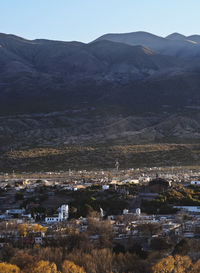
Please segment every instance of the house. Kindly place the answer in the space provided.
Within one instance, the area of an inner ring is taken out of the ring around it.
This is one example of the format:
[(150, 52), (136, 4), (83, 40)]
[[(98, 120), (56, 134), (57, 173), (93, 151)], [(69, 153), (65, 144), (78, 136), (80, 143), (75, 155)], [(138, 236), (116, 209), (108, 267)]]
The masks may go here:
[(18, 218), (22, 216), (25, 212), (25, 211), (24, 207), (23, 209), (12, 209), (6, 210), (6, 214), (7, 216), (11, 216), (13, 218)]
[(125, 215), (129, 213), (129, 210), (128, 209), (124, 209), (123, 211), (123, 215)]
[(35, 237), (35, 244), (42, 244), (42, 237)]
[(173, 208), (175, 208), (185, 211), (193, 213), (200, 213), (200, 206), (173, 206)]
[(191, 183), (190, 184), (194, 186), (200, 186), (200, 181), (191, 181)]

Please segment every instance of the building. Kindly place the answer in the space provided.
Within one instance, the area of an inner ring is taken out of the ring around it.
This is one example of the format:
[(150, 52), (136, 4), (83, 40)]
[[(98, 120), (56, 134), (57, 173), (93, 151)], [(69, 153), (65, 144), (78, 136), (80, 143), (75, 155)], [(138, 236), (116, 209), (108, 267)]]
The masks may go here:
[(182, 210), (186, 212), (196, 213), (200, 213), (200, 206), (173, 206), (173, 208), (176, 208)]
[(54, 223), (62, 221), (67, 220), (69, 216), (69, 212), (68, 212), (69, 210), (68, 205), (62, 205), (58, 210), (59, 212), (57, 217), (47, 217), (46, 216), (45, 221), (48, 225), (48, 223)]
[(200, 186), (200, 181), (191, 181), (191, 183), (190, 184), (194, 186)]
[(151, 180), (149, 183), (149, 188), (151, 192), (155, 192), (158, 193), (166, 191), (171, 185), (171, 183), (164, 179), (160, 178), (158, 178)]
[(109, 185), (103, 185), (102, 188), (104, 190), (108, 190), (109, 189)]

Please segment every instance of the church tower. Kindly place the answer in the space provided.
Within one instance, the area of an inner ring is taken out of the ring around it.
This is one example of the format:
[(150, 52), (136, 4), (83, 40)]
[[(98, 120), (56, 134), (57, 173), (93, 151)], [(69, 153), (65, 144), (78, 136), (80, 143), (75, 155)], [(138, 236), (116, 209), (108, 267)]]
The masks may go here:
[(59, 216), (59, 221), (67, 220), (69, 216), (69, 209), (68, 205), (62, 205), (60, 209)]

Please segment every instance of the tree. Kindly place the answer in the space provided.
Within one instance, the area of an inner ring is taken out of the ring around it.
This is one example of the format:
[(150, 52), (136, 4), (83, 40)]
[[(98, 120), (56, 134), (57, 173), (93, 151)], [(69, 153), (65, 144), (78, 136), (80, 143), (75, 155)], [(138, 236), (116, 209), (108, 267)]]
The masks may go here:
[(63, 263), (62, 268), (62, 272), (65, 273), (85, 273), (84, 269), (82, 269), (84, 268), (77, 265), (73, 262), (68, 260), (65, 260)]
[(48, 261), (39, 261), (39, 262), (35, 264), (31, 270), (30, 269), (29, 273), (57, 273), (57, 268), (55, 263), (51, 263)]
[(58, 266), (61, 267), (63, 259), (63, 251), (61, 247), (57, 248), (59, 247), (53, 248), (55, 247), (41, 247), (36, 245), (33, 249), (29, 250), (29, 253), (33, 256), (36, 261), (40, 261), (45, 260), (49, 261), (50, 263), (54, 263)]
[[(171, 256), (161, 259), (157, 264), (153, 266), (153, 273), (191, 273), (193, 268), (193, 266), (191, 260), (188, 256), (182, 256), (176, 255), (175, 257)], [(198, 269), (198, 264), (197, 267)], [(196, 273), (195, 270), (194, 272)]]
[(173, 255), (187, 255), (190, 249), (190, 247), (188, 241), (189, 240), (183, 239), (175, 246), (173, 253)]
[(200, 260), (198, 260), (193, 266), (191, 272), (192, 273), (199, 273), (200, 271)]
[(33, 256), (29, 255), (30, 254), (23, 252), (25, 251), (18, 251), (15, 256), (13, 256), (11, 260), (9, 261), (13, 264), (17, 265), (21, 270), (32, 265), (34, 263), (34, 259)]
[(158, 223), (146, 223), (148, 224), (144, 223), (146, 224), (141, 224), (137, 226), (138, 231), (143, 235), (146, 236), (151, 236), (157, 234), (159, 234), (162, 230), (162, 226)]
[(193, 267), (191, 259), (187, 256), (182, 256), (176, 255), (174, 258), (174, 273), (183, 273), (188, 272), (186, 273), (191, 273), (192, 265)]
[[(116, 272), (126, 272), (143, 273), (152, 273), (151, 268), (148, 263), (144, 260), (142, 260), (137, 256), (128, 252), (124, 254), (121, 253), (115, 256), (114, 266), (117, 270)], [(112, 272), (110, 271), (109, 271), (107, 272)]]
[(93, 218), (91, 217), (89, 218), (88, 219), (88, 233), (91, 235), (97, 235), (99, 236), (98, 245), (99, 243), (99, 248), (111, 248), (112, 246), (113, 239), (114, 233), (113, 228), (110, 221), (105, 220), (101, 220), (97, 218)]
[(87, 273), (97, 273), (97, 266), (96, 262), (91, 254), (92, 253), (88, 253), (81, 251), (83, 250), (77, 249), (75, 250), (66, 256), (66, 259), (69, 260), (73, 261), (76, 264), (83, 267)]
[(125, 247), (121, 244), (117, 243), (113, 248), (114, 253), (118, 254), (121, 253), (125, 253), (126, 251), (125, 252)]
[(112, 272), (113, 252), (109, 249), (95, 249), (93, 250), (92, 250), (91, 254), (96, 264), (97, 268), (97, 273), (108, 273)]
[(189, 242), (190, 247), (189, 251), (189, 255), (192, 259), (193, 260), (197, 261), (198, 260), (200, 259), (200, 242), (198, 240), (194, 239), (190, 239)]
[(161, 259), (158, 263), (154, 265), (152, 269), (153, 269), (153, 273), (170, 273), (174, 272), (174, 258), (171, 256), (169, 256), (169, 257)]
[(27, 235), (28, 229), (28, 224), (22, 224), (18, 226), (18, 232), (21, 237), (25, 237)]
[(31, 226), (32, 231), (35, 232), (46, 232), (47, 228), (48, 227), (44, 227), (38, 224), (33, 224), (35, 225)]
[(9, 262), (12, 257), (13, 257), (15, 253), (15, 249), (10, 245), (6, 245), (6, 247), (5, 245), (1, 251), (1, 254), (3, 261)]
[(170, 249), (172, 245), (167, 242), (166, 239), (160, 238), (154, 238), (151, 242), (151, 248), (154, 250), (163, 251), (161, 250), (166, 250)]
[(0, 263), (0, 273), (20, 273), (20, 269), (15, 265), (4, 263)]
[(134, 243), (130, 249), (129, 250), (130, 253), (133, 253), (140, 257), (140, 258), (145, 259), (147, 258), (148, 254), (147, 252), (143, 250), (142, 246), (138, 243)]

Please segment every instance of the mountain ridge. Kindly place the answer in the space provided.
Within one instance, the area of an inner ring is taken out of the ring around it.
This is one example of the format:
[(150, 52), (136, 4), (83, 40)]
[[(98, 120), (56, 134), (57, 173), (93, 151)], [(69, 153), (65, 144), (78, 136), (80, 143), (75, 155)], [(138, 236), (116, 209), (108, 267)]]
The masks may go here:
[[(200, 68), (199, 64), (200, 52), (200, 45), (188, 41), (188, 37), (184, 40), (180, 40), (180, 34), (165, 38), (143, 32), (120, 35), (115, 36), (115, 41), (111, 41), (108, 34), (90, 43), (55, 41), (42, 39), (28, 40), (12, 35), (0, 34), (0, 145), (0, 149), (6, 150), (27, 147), (51, 146), (90, 142), (107, 142), (124, 143), (129, 142), (135, 144), (140, 143), (159, 142), (171, 139), (177, 141), (197, 141), (200, 136), (200, 120), (199, 115), (200, 95), (199, 89), (200, 83)], [(130, 34), (133, 44), (127, 44)], [(156, 48), (146, 47), (147, 43)], [(193, 37), (192, 39), (198, 40), (198, 35)], [(132, 45), (137, 42), (142, 42), (138, 45)]]
[[(193, 58), (200, 55), (200, 44), (195, 41), (191, 41), (191, 37), (184, 39), (182, 34), (175, 33), (168, 36), (166, 38), (152, 34), (147, 32), (143, 32), (139, 31), (140, 32), (136, 32), (117, 34), (112, 33), (110, 34), (106, 34), (96, 39), (95, 41), (102, 40), (111, 40), (111, 41), (123, 43), (131, 45), (141, 45), (146, 47), (161, 54), (175, 56), (187, 59)], [(174, 36), (179, 37), (177, 40), (177, 38), (169, 39)], [(198, 34), (196, 38), (198, 41)], [(182, 37), (180, 40), (180, 35)]]

